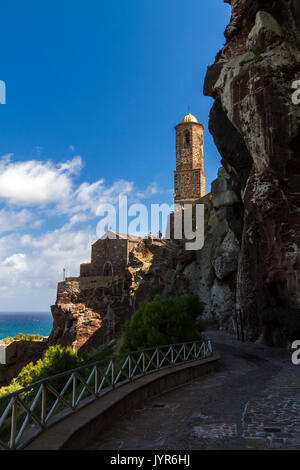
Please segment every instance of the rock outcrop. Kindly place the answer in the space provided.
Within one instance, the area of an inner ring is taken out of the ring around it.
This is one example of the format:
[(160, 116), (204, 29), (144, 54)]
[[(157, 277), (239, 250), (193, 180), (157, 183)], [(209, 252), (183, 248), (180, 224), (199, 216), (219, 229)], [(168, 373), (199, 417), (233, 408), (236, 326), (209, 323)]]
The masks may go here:
[(56, 304), (51, 307), (53, 318), (53, 328), (48, 341), (48, 345), (59, 344), (66, 346), (70, 345), (76, 350), (80, 352), (92, 353), (101, 345), (108, 342), (117, 336), (123, 323), (128, 320), (140, 303), (146, 300), (152, 300), (155, 295), (164, 292), (171, 294), (182, 294), (189, 291), (188, 281), (183, 274), (182, 270), (186, 263), (191, 261), (191, 253), (187, 254), (181, 248), (181, 243), (173, 241), (162, 241), (145, 239), (140, 241), (131, 251), (126, 269), (128, 275), (126, 279), (111, 278), (102, 276), (97, 276), (69, 278), (58, 284)]
[[(124, 280), (98, 281), (98, 285), (88, 284), (86, 278), (67, 278), (65, 282), (59, 283), (56, 302), (51, 308), (53, 319), (53, 328), (48, 341), (49, 345), (59, 344), (63, 346), (72, 346), (74, 350), (90, 353), (94, 352), (100, 345), (110, 341), (116, 336), (123, 322), (127, 320), (130, 312), (132, 311), (132, 299), (129, 294), (129, 282)], [(94, 277), (91, 281), (95, 281)]]
[[(270, 345), (279, 344), (300, 337), (300, 155), (300, 105), (295, 105), (292, 100), (292, 83), (300, 78), (300, 6), (298, 0), (226, 0), (232, 7), (232, 18), (225, 32), (226, 44), (216, 57), (214, 65), (208, 68), (203, 92), (215, 99), (210, 115), (210, 130), (222, 158), (222, 163), (231, 179), (234, 193), (243, 200), (243, 209), (239, 215), (243, 219), (235, 285), (236, 307), (241, 309), (244, 318), (247, 337), (252, 340), (259, 340)], [(215, 298), (220, 297), (220, 285), (228, 269), (233, 271), (236, 261), (235, 256), (237, 245), (231, 241), (230, 255), (226, 250), (212, 262), (217, 279), (213, 288)]]
[(18, 375), (22, 368), (30, 362), (35, 362), (42, 357), (43, 353), (47, 349), (48, 345), (46, 336), (43, 341), (31, 341), (27, 340), (15, 341), (6, 346), (5, 357), (6, 355), (6, 365), (0, 365), (0, 386), (6, 385), (10, 382), (12, 378)]
[(194, 260), (195, 253), (187, 252), (182, 241), (173, 240), (153, 241), (146, 240), (139, 245), (133, 252), (141, 261), (146, 261), (143, 253), (146, 247), (147, 252), (146, 257), (148, 264), (137, 270), (133, 273), (134, 303), (136, 309), (142, 301), (151, 301), (155, 295), (160, 294), (164, 292), (170, 295), (183, 295), (190, 292), (190, 288), (188, 280), (184, 274), (184, 268)]
[(144, 300), (151, 300), (155, 295), (164, 292), (174, 296), (196, 291), (205, 305), (204, 317), (210, 324), (236, 333), (237, 312), (241, 312), (245, 337), (250, 340), (257, 340), (269, 345), (281, 345), (300, 337), (300, 135), (300, 105), (295, 105), (292, 99), (293, 83), (300, 78), (300, 0), (225, 0), (232, 6), (232, 18), (225, 32), (226, 44), (216, 57), (214, 65), (208, 67), (203, 94), (213, 97), (215, 101), (211, 110), (209, 127), (222, 158), (222, 166), (209, 194), (199, 200), (205, 204), (205, 243), (203, 249), (196, 252), (185, 251), (182, 242), (142, 240), (131, 249), (126, 263), (126, 277), (121, 281), (117, 279), (102, 286), (101, 279), (89, 277), (68, 279), (59, 286), (56, 304), (52, 308), (54, 327), (49, 340), (50, 344), (72, 344), (76, 350), (91, 351), (117, 334), (121, 325)]
[(242, 226), (241, 215), (243, 211), (243, 205), (240, 197), (235, 190), (232, 180), (224, 168), (219, 168), (217, 179), (212, 184), (212, 191), (209, 197), (201, 198), (198, 203), (205, 203), (205, 240), (203, 248), (195, 253), (195, 259), (184, 270), (184, 274), (188, 281), (191, 291), (198, 294), (204, 305), (203, 317), (210, 326), (236, 333), (235, 319), (236, 307), (236, 281), (238, 264), (242, 235)]

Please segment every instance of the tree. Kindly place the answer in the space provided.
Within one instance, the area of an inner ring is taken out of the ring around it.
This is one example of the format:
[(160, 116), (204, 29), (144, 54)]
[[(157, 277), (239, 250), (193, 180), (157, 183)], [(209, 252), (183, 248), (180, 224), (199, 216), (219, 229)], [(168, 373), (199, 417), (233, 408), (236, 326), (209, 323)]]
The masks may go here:
[(23, 367), (18, 376), (13, 381), (22, 387), (26, 387), (32, 383), (45, 378), (50, 377), (68, 370), (79, 367), (82, 363), (81, 359), (78, 357), (77, 352), (73, 352), (72, 347), (63, 347), (59, 345), (54, 346), (50, 346), (47, 350), (43, 359), (38, 360), (35, 365), (31, 362)]
[(134, 313), (129, 321), (124, 325), (122, 334), (123, 344), (121, 349), (123, 352), (132, 351), (149, 347), (199, 340), (204, 329), (203, 321), (197, 321), (197, 317), (202, 313), (203, 307), (197, 295), (188, 295), (177, 297), (171, 297), (167, 295), (161, 296), (156, 296), (153, 301), (142, 303), (138, 310)]

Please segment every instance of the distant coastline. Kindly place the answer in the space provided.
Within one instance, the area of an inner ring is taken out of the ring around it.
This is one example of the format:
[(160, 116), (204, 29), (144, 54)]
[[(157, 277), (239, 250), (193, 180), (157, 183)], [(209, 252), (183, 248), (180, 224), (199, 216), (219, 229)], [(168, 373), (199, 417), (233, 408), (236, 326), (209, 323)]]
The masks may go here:
[(53, 320), (51, 312), (0, 312), (0, 340), (7, 337), (15, 337), (18, 333), (29, 334), (39, 334), (42, 336), (49, 336), (52, 329)]

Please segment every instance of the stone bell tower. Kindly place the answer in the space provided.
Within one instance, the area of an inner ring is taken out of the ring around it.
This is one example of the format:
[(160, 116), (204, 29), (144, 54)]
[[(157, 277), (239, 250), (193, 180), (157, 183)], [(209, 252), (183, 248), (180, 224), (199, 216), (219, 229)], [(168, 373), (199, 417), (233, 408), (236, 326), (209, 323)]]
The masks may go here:
[(192, 204), (205, 195), (205, 181), (204, 166), (203, 143), (203, 136), (204, 126), (198, 122), (196, 118), (189, 113), (175, 128), (176, 132), (176, 171), (174, 172), (175, 180), (175, 184), (174, 203), (183, 206), (183, 204)]

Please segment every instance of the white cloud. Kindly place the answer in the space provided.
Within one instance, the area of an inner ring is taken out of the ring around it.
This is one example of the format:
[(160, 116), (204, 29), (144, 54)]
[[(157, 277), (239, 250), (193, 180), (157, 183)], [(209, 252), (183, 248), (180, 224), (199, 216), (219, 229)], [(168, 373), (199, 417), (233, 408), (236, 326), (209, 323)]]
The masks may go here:
[(159, 191), (156, 183), (152, 183), (143, 191), (145, 192), (139, 192), (138, 191), (137, 196), (142, 199), (148, 198), (158, 193)]
[(12, 154), (8, 154), (1, 159), (0, 166), (0, 198), (12, 204), (25, 206), (30, 205), (45, 204), (57, 202), (62, 198), (67, 198), (70, 196), (73, 184), (72, 183), (71, 175), (79, 172), (82, 166), (82, 161), (80, 156), (75, 157), (69, 161), (56, 165), (51, 162), (42, 162), (33, 160), (22, 162), (11, 162)]
[[(57, 282), (61, 280), (64, 267), (68, 276), (78, 276), (80, 263), (90, 259), (91, 245), (96, 239), (97, 209), (105, 204), (118, 204), (120, 195), (128, 195), (128, 204), (149, 198), (153, 195), (163, 192), (154, 184), (150, 185), (144, 190), (137, 188), (133, 182), (120, 179), (109, 185), (103, 178), (93, 182), (82, 182), (76, 185), (75, 175), (78, 175), (83, 165), (81, 157), (77, 156), (70, 160), (55, 164), (50, 161), (45, 162), (36, 160), (13, 162), (11, 153), (0, 158), (0, 198), (5, 206), (0, 209), (0, 269), (0, 288), (1, 310), (18, 311), (35, 311), (48, 310), (51, 303), (55, 303)], [(56, 216), (60, 217), (59, 221), (60, 227), (43, 233), (36, 231), (43, 222), (53, 221)]]
[(71, 160), (69, 160), (63, 163), (58, 164), (59, 173), (64, 172), (65, 172), (70, 175), (73, 174), (78, 175), (83, 167), (83, 163), (81, 157), (78, 155)]
[(0, 160), (0, 171), (2, 171), (6, 164), (10, 163), (12, 156), (13, 158), (13, 153), (10, 153), (3, 155)]
[[(50, 305), (55, 302), (56, 296), (57, 282), (62, 280), (63, 269), (65, 268), (67, 276), (78, 276), (81, 262), (90, 259), (91, 244), (94, 240), (92, 230), (75, 231), (64, 226), (60, 229), (37, 236), (25, 234), (15, 238), (14, 243), (7, 243), (7, 237), (3, 237), (4, 241), (2, 246), (0, 237), (0, 286), (1, 310), (20, 311), (33, 310), (42, 311), (49, 310)], [(19, 248), (19, 252), (12, 252)], [(8, 251), (5, 253), (5, 246)]]
[(65, 229), (69, 229), (73, 227), (75, 225), (79, 223), (86, 222), (90, 219), (92, 218), (92, 216), (87, 214), (79, 213), (80, 214), (76, 214), (71, 217), (69, 222), (64, 226)]
[(13, 232), (11, 234), (4, 236), (0, 237), (0, 262), (7, 257), (17, 251), (20, 251), (18, 250), (19, 242), (19, 238), (17, 234)]
[(70, 196), (61, 200), (52, 212), (54, 214), (65, 214), (69, 215), (72, 226), (76, 223), (93, 218), (97, 215), (98, 208), (107, 203), (117, 205), (119, 200), (119, 195), (126, 195), (129, 199), (137, 196), (135, 189), (134, 183), (124, 180), (118, 180), (113, 183), (110, 186), (106, 185), (104, 179), (101, 179), (93, 183), (83, 182)]
[(23, 228), (29, 225), (36, 227), (40, 225), (41, 221), (35, 219), (35, 215), (31, 212), (26, 209), (23, 209), (19, 211), (16, 211), (4, 209), (0, 209), (0, 233), (8, 232), (14, 230), (18, 229)]
[[(75, 214), (83, 213), (95, 216), (99, 206), (109, 203), (116, 204), (120, 195), (125, 195), (137, 202), (142, 199), (146, 199), (160, 192), (155, 183), (150, 184), (145, 190), (138, 190), (133, 182), (121, 179), (114, 182), (110, 185), (106, 184), (103, 178), (91, 183), (83, 182), (76, 188), (73, 179), (74, 175), (78, 175), (83, 166), (82, 157), (76, 156), (71, 160), (55, 164), (50, 161), (43, 162), (35, 160), (20, 162), (12, 162), (12, 154), (7, 154), (0, 159), (0, 199), (11, 205), (26, 206), (37, 206), (42, 209), (48, 207), (48, 216), (65, 214), (71, 217)], [(12, 218), (19, 217), (18, 227), (30, 220), (30, 212), (24, 212), (12, 214)], [(5, 223), (5, 213), (2, 217), (0, 212), (0, 231), (3, 231), (1, 223)], [(39, 221), (35, 221), (36, 226)]]
[(0, 270), (2, 267), (6, 271), (10, 271), (13, 273), (24, 272), (28, 270), (27, 260), (26, 259), (26, 255), (22, 253), (17, 253), (10, 256), (8, 257), (2, 261), (0, 265)]

